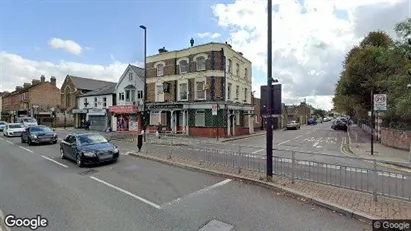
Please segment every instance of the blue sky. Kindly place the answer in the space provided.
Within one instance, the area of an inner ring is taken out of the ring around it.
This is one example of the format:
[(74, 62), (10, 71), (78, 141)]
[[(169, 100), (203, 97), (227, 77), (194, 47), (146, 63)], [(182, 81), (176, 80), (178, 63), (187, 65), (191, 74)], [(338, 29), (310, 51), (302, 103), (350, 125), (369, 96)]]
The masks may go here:
[[(1, 50), (15, 53), (28, 59), (56, 62), (61, 60), (85, 63), (106, 65), (112, 62), (110, 55), (114, 55), (115, 59), (121, 62), (143, 61), (143, 34), (138, 25), (143, 24), (148, 28), (148, 54), (156, 53), (157, 49), (164, 46), (170, 50), (183, 48), (189, 45), (189, 38), (194, 37), (198, 43), (210, 42), (210, 38), (201, 39), (195, 37), (196, 33), (207, 32), (217, 32), (223, 35), (219, 40), (224, 42), (222, 38), (227, 37), (227, 32), (221, 29), (213, 18), (211, 6), (217, 1), (163, 0), (110, 1), (92, 0), (85, 1), (73, 0), (71, 1), (7, 1), (1, 3), (0, 12), (2, 21)], [(53, 50), (48, 47), (48, 41), (53, 37), (75, 41), (83, 47), (88, 47), (82, 55), (78, 56), (70, 54), (60, 49)]]

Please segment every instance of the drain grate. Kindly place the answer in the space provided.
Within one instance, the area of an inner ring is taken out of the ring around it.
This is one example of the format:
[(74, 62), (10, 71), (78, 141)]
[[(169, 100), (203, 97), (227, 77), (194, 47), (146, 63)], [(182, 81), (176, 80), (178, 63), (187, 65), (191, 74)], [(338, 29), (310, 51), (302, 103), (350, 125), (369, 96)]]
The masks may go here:
[(99, 171), (94, 169), (90, 169), (79, 173), (77, 174), (81, 175), (90, 175), (95, 173)]

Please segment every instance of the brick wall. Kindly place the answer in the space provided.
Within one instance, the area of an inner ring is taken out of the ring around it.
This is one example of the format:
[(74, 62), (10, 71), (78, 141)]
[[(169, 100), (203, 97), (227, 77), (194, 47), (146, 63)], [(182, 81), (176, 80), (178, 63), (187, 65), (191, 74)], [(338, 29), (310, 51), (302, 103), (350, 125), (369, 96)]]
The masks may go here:
[(404, 150), (410, 150), (411, 138), (411, 132), (409, 131), (403, 131), (386, 128), (381, 128), (381, 143), (387, 146), (396, 148)]
[(4, 97), (2, 103), (3, 110), (14, 111), (16, 111), (20, 109), (23, 109), (22, 96), (21, 92), (19, 95), (19, 93), (17, 94), (11, 94)]
[[(29, 94), (30, 96), (29, 100), (30, 104), (30, 108), (33, 105), (37, 105), (41, 107), (42, 108), (48, 108), (55, 107), (61, 103), (61, 98), (60, 91), (55, 85), (45, 82), (47, 83), (40, 84), (30, 89), (29, 90)], [(46, 98), (45, 96), (46, 93)]]

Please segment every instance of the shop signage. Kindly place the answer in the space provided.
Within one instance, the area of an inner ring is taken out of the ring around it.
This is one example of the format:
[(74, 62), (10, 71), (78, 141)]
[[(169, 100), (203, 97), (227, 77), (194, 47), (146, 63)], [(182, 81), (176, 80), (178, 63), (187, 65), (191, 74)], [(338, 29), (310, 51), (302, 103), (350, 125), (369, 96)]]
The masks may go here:
[(89, 109), (89, 113), (105, 113), (106, 111), (106, 109), (94, 108), (93, 109)]
[(183, 108), (183, 104), (156, 104), (158, 105), (153, 105), (149, 106), (150, 110), (168, 109), (181, 109)]
[(138, 107), (139, 106), (130, 105), (126, 105), (128, 106), (111, 106), (109, 107), (109, 111), (110, 113), (121, 114), (133, 114), (139, 112)]
[(88, 112), (88, 110), (84, 109), (75, 109), (71, 112), (73, 112), (73, 114), (87, 114)]

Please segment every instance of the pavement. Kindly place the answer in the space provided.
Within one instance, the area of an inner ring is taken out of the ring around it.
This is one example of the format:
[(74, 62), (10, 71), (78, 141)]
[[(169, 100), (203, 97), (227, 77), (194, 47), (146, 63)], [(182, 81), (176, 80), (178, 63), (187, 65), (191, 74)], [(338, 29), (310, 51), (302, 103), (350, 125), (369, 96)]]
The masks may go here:
[[(3, 218), (11, 213), (19, 218), (40, 216), (48, 220), (48, 226), (38, 230), (103, 230), (174, 230), (178, 231), (191, 230), (279, 230), (371, 230), (369, 225), (359, 221), (305, 202), (282, 195), (266, 188), (253, 185), (222, 176), (206, 174), (128, 155), (127, 148), (133, 147), (119, 146), (122, 155), (117, 163), (83, 168), (78, 168), (75, 163), (59, 158), (59, 145), (42, 145), (30, 146), (20, 143), (20, 138), (10, 138), (0, 137), (0, 214)], [(0, 220), (0, 230), (9, 230), (4, 225)], [(13, 228), (11, 230), (31, 230), (28, 228)]]
[(350, 152), (359, 157), (364, 157), (377, 160), (386, 163), (385, 166), (395, 169), (400, 169), (407, 172), (411, 173), (411, 152), (390, 147), (389, 147), (377, 142), (374, 142), (374, 151), (372, 156), (371, 153), (371, 146), (370, 135), (366, 133), (363, 129), (358, 126), (354, 124), (350, 126), (348, 133), (349, 135), (349, 148)]

